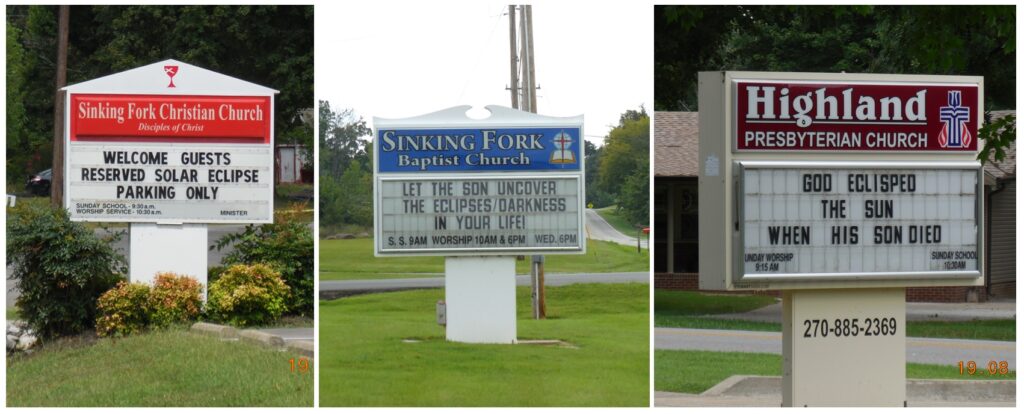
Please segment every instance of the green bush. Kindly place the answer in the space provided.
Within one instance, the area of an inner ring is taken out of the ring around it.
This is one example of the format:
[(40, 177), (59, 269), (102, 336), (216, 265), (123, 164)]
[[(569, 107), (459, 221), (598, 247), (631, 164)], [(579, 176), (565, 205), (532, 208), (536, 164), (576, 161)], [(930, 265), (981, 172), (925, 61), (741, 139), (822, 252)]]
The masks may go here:
[(220, 276), (227, 267), (218, 265), (216, 266), (212, 266), (208, 268), (207, 272), (207, 282), (208, 286), (211, 285), (218, 280)]
[(194, 320), (198, 318), (202, 309), (202, 286), (195, 278), (168, 272), (156, 274), (149, 296), (149, 307), (151, 311), (150, 320), (153, 325), (160, 327), (165, 327)]
[(313, 269), (314, 258), (313, 251), (313, 234), (309, 223), (297, 219), (294, 211), (284, 210), (275, 215), (274, 224), (248, 225), (242, 232), (225, 236), (219, 240), (214, 247), (218, 249), (234, 244), (234, 250), (226, 255), (222, 260), (222, 265), (265, 263), (279, 271), (286, 284), (291, 288), (290, 298), (286, 305), (285, 313), (312, 317), (314, 300)]
[(126, 271), (124, 258), (111, 247), (108, 240), (101, 239), (81, 223), (70, 221), (66, 209), (20, 203), (18, 208), (8, 210), (7, 225), (7, 265), (11, 270), (8, 278), (16, 282), (20, 293), (16, 303), (22, 318), (43, 339), (80, 333), (93, 328), (96, 318), (96, 303), (98, 298), (118, 282)]
[(132, 283), (120, 281), (117, 286), (101, 295), (97, 304), (99, 315), (96, 321), (96, 331), (99, 336), (123, 336), (142, 331), (147, 327), (150, 321), (150, 287), (146, 284), (137, 282)]
[(259, 263), (251, 265), (239, 264), (230, 266), (224, 271), (216, 282), (210, 285), (207, 305), (210, 316), (237, 326), (261, 325), (278, 319), (286, 309), (290, 289), (281, 278), (281, 274), (269, 265)]

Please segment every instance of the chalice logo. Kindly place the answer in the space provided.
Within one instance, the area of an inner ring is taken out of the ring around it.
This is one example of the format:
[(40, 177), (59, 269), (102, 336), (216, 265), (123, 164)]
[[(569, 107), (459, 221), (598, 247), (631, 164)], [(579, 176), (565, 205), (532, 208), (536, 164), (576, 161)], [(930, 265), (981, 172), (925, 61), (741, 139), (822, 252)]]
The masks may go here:
[(169, 66), (164, 66), (164, 70), (167, 75), (168, 75), (170, 79), (170, 84), (166, 87), (171, 88), (175, 88), (175, 86), (173, 82), (173, 78), (176, 74), (178, 71), (179, 66), (173, 65), (167, 65)]

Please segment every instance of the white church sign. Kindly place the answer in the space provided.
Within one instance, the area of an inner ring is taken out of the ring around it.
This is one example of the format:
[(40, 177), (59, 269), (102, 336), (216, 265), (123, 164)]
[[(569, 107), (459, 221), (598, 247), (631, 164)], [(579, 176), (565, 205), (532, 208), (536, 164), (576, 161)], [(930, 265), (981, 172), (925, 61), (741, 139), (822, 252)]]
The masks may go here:
[(376, 251), (378, 255), (411, 254), (449, 255), (514, 255), (582, 252), (585, 247), (582, 118), (551, 118), (490, 105), (491, 119), (474, 122), (465, 117), (466, 107), (457, 107), (416, 118), (397, 120), (375, 119), (375, 191)]
[(276, 91), (180, 62), (169, 60), (67, 87), (66, 161), (66, 204), (73, 220), (117, 222), (197, 223), (265, 223), (273, 220), (273, 96)]
[(156, 273), (170, 271), (195, 277), (202, 285), (207, 285), (208, 245), (207, 224), (268, 223), (273, 221), (274, 90), (175, 60), (167, 60), (65, 87), (65, 205), (74, 221), (131, 222), (129, 276), (132, 281), (150, 282)]

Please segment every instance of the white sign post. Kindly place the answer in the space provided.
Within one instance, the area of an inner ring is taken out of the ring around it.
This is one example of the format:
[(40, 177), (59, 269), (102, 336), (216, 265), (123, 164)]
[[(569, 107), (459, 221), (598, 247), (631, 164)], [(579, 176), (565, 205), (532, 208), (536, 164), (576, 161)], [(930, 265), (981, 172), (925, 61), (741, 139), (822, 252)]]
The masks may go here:
[(979, 146), (977, 134), (982, 114), (983, 82), (981, 77), (753, 72), (706, 72), (699, 75), (701, 174), (699, 178), (700, 240), (700, 288), (711, 290), (781, 290), (783, 294), (783, 402), (785, 406), (905, 405), (905, 286), (979, 286), (983, 284), (983, 177), (977, 155)]
[(130, 222), (130, 280), (150, 283), (156, 273), (170, 271), (195, 277), (206, 288), (207, 282), (208, 224), (270, 223), (273, 219), (273, 136), (274, 90), (174, 60), (167, 60), (63, 88), (67, 94), (65, 136), (65, 205), (74, 221)]
[(426, 255), (445, 256), (446, 338), (452, 341), (476, 343), (514, 343), (516, 339), (515, 262), (518, 255), (547, 254), (580, 254), (585, 252), (582, 117), (563, 118), (549, 117), (497, 106), (488, 106), (490, 118), (477, 120), (466, 117), (468, 106), (460, 106), (413, 118), (399, 119), (374, 119), (374, 167), (375, 255), (380, 256)]

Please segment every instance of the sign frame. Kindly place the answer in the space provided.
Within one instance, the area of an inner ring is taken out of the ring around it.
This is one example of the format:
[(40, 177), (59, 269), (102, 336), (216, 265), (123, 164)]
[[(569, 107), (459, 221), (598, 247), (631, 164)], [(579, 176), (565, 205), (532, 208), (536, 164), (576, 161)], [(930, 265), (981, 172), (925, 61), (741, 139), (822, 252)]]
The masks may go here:
[[(850, 278), (797, 278), (788, 280), (743, 278), (743, 268), (737, 269), (735, 255), (741, 254), (737, 202), (737, 162), (771, 162), (796, 165), (802, 162), (825, 163), (864, 163), (891, 167), (898, 164), (924, 166), (946, 163), (968, 164), (981, 171), (982, 165), (976, 159), (978, 151), (877, 150), (873, 151), (853, 150), (836, 151), (820, 150), (769, 150), (763, 149), (741, 150), (737, 149), (738, 104), (735, 92), (736, 80), (748, 81), (859, 84), (976, 85), (978, 89), (978, 110), (971, 114), (979, 127), (983, 122), (984, 78), (976, 76), (812, 73), (780, 72), (716, 71), (700, 73), (698, 77), (699, 118), (698, 195), (700, 249), (699, 254), (699, 285), (702, 290), (744, 291), (749, 290), (870, 288), (944, 286), (984, 286), (985, 262), (985, 243), (978, 244), (978, 277), (938, 277), (930, 276), (910, 279), (891, 274), (861, 275)], [(980, 208), (976, 236), (985, 241), (984, 208)], [(978, 203), (984, 203), (984, 174), (979, 174)], [(983, 142), (978, 141), (976, 149), (983, 148)]]
[[(457, 178), (461, 180), (477, 180), (538, 179), (574, 179), (581, 199), (586, 197), (583, 191), (583, 178), (576, 174), (568, 174), (548, 175), (532, 177), (513, 177), (491, 174), (481, 174), (478, 176), (474, 175), (470, 178)], [(485, 247), (481, 248), (465, 248), (461, 250), (471, 250), (477, 255), (519, 255), (525, 249), (512, 247)], [(394, 249), (388, 249), (381, 246), (380, 251), (386, 255), (406, 254), (411, 255), (415, 254), (434, 255), (440, 249), (434, 248)], [(532, 248), (531, 251), (542, 251), (546, 254), (569, 253), (574, 253), (580, 250), (574, 247), (547, 247), (545, 248)], [(440, 176), (433, 174), (429, 176), (418, 176), (412, 179), (423, 182), (449, 180), (453, 180), (452, 176)], [(380, 183), (391, 181), (407, 181), (411, 178), (391, 176), (380, 177)], [(585, 240), (585, 230), (581, 224), (577, 236), (579, 240)], [(383, 202), (379, 191), (376, 195), (375, 203)]]
[[(866, 75), (871, 76), (873, 74), (841, 74), (848, 76), (858, 75), (857, 80), (836, 80), (827, 78), (814, 80), (806, 79), (792, 79), (785, 77), (794, 73), (769, 73), (764, 77), (755, 76), (747, 77), (734, 77), (730, 79), (728, 93), (731, 98), (738, 98), (738, 90), (740, 82), (784, 82), (788, 84), (839, 85), (874, 85), (883, 84), (897, 86), (953, 86), (978, 87), (978, 113), (973, 116), (980, 127), (983, 116), (983, 84), (968, 82), (915, 81), (906, 78), (921, 78), (916, 75), (875, 75), (885, 77), (882, 79), (900, 79), (898, 80), (878, 80), (872, 81), (860, 79), (859, 75)], [(779, 149), (775, 150), (755, 149), (745, 149), (739, 148), (739, 131), (732, 129), (729, 138), (734, 153), (831, 153), (836, 151), (827, 149)], [(972, 153), (967, 150), (875, 150), (854, 149), (841, 151), (846, 154), (876, 154), (880, 153), (939, 154)], [(730, 122), (735, 122), (739, 120), (740, 112), (738, 99), (733, 99), (730, 115)], [(807, 75), (813, 77), (830, 74), (806, 73), (797, 75)], [(976, 136), (975, 141), (977, 150), (982, 148)], [(946, 78), (946, 76), (928, 76), (928, 78)], [(975, 78), (973, 77), (953, 76), (956, 78)], [(781, 76), (775, 79), (771, 76)]]
[[(734, 164), (736, 171), (734, 178), (734, 187), (737, 191), (736, 204), (737, 220), (739, 224), (734, 242), (734, 247), (738, 253), (734, 255), (734, 285), (746, 282), (782, 282), (832, 280), (858, 281), (863, 280), (914, 280), (923, 278), (944, 279), (963, 279), (972, 280), (983, 276), (982, 270), (984, 260), (982, 256), (977, 257), (978, 270), (960, 271), (873, 272), (800, 273), (748, 274), (744, 272), (745, 245), (745, 227), (742, 222), (745, 217), (745, 197), (740, 196), (744, 186), (744, 173), (746, 168), (771, 169), (840, 169), (863, 170), (881, 169), (892, 170), (906, 169), (953, 170), (974, 170), (977, 174), (974, 215), (976, 223), (983, 223), (984, 215), (984, 171), (978, 164), (955, 162), (904, 163), (880, 162), (828, 162), (806, 161), (779, 162), (761, 161), (739, 161)], [(983, 242), (981, 231), (976, 233), (976, 245), (981, 246)]]
[[(466, 112), (472, 108), (469, 104), (449, 108), (419, 116), (399, 119), (373, 117), (373, 193), (374, 215), (374, 257), (429, 256), (511, 256), (541, 254), (586, 254), (585, 203), (585, 160), (583, 148), (584, 131), (583, 116), (565, 117), (544, 116), (496, 105), (489, 105), (485, 107), (491, 114), (490, 118), (476, 119), (468, 117)], [(417, 180), (421, 181), (491, 179), (540, 179), (545, 178), (578, 178), (578, 247), (516, 248), (501, 247), (487, 248), (432, 248), (389, 250), (384, 248), (382, 231), (381, 182), (388, 181)], [(493, 170), (475, 171), (420, 172), (381, 172), (378, 147), (379, 131), (389, 129), (445, 130), (462, 129), (482, 129), (527, 128), (532, 127), (543, 128), (570, 127), (579, 129), (579, 168), (571, 170), (521, 171), (497, 171)]]
[[(144, 98), (148, 99), (192, 97), (199, 99), (222, 98), (266, 98), (269, 102), (267, 136), (263, 143), (247, 142), (238, 145), (223, 137), (209, 144), (217, 146), (245, 145), (267, 147), (266, 173), (269, 178), (265, 195), (256, 199), (266, 202), (268, 210), (267, 217), (259, 219), (228, 218), (220, 220), (180, 217), (160, 218), (135, 215), (114, 220), (103, 217), (71, 217), (71, 221), (173, 224), (259, 224), (272, 223), (274, 218), (274, 166), (275, 124), (276, 90), (218, 73), (180, 61), (169, 59), (62, 88), (65, 94), (64, 145), (66, 149), (63, 164), (65, 174), (63, 205), (70, 210), (72, 133), (73, 120), (72, 103), (77, 95), (89, 97), (99, 96)], [(140, 135), (108, 140), (85, 140), (91, 144), (121, 146), (128, 144), (137, 144), (140, 149), (150, 146), (195, 149), (197, 144), (204, 145), (203, 138), (187, 137), (170, 141), (157, 139), (146, 141), (151, 135)], [(165, 72), (167, 67), (175, 67), (174, 76)], [(151, 200), (134, 200), (138, 203), (149, 203)], [(125, 202), (131, 204), (132, 200)]]

